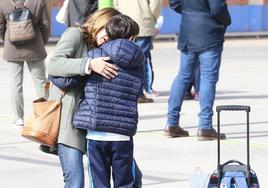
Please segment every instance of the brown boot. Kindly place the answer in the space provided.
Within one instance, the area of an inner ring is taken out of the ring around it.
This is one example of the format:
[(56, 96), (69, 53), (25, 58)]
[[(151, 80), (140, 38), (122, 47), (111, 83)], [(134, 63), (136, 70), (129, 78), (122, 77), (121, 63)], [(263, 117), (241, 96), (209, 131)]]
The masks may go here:
[(165, 135), (171, 137), (171, 138), (180, 137), (188, 137), (189, 135), (188, 131), (184, 130), (181, 128), (177, 126), (167, 126), (164, 131), (165, 131)]
[(155, 101), (151, 98), (147, 98), (145, 95), (141, 95), (140, 97), (139, 95), (138, 102), (139, 103), (152, 103)]
[[(204, 129), (198, 129), (197, 136), (198, 140), (201, 141), (214, 140), (218, 138), (218, 134), (215, 129), (208, 130)], [(224, 133), (220, 133), (220, 139), (226, 139), (226, 135)]]

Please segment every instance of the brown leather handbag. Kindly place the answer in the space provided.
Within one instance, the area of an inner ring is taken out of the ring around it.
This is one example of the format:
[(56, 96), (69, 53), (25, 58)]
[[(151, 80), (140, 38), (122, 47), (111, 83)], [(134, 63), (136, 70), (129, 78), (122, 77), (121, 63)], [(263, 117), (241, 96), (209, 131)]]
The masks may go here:
[[(62, 104), (61, 101), (62, 97), (60, 99), (51, 101), (47, 101), (46, 99), (42, 98), (33, 101), (33, 112), (29, 118), (26, 121), (22, 129), (22, 136), (30, 140), (49, 146), (55, 146), (57, 142), (58, 134), (60, 125), (61, 109)], [(63, 96), (64, 94), (61, 95)]]

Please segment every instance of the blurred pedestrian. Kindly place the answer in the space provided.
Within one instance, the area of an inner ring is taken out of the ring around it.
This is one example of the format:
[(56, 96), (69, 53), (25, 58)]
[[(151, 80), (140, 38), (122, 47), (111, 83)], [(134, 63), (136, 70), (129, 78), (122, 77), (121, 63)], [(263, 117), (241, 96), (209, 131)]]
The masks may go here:
[(83, 24), (86, 18), (86, 17), (95, 12), (98, 8), (98, 0), (69, 0), (67, 12), (68, 12), (67, 26), (67, 27), (71, 27), (76, 26), (79, 24)]
[(156, 34), (156, 30), (155, 25), (160, 14), (161, 4), (161, 0), (133, 0), (129, 1), (123, 0), (114, 0), (114, 7), (124, 14), (129, 16), (135, 20), (138, 24), (140, 28), (140, 32), (138, 36), (134, 42), (143, 50), (145, 57), (144, 66), (144, 70), (145, 76), (144, 74), (143, 88), (144, 92), (141, 93), (139, 99), (139, 103), (148, 103), (153, 102), (153, 99), (146, 97), (145, 92), (150, 92), (151, 84), (151, 80), (150, 73), (152, 73), (150, 62), (150, 51), (152, 43), (152, 39)]
[[(215, 90), (219, 75), (219, 70), (221, 62), (221, 56), (223, 48), (224, 36), (227, 26), (231, 24), (231, 20), (225, 0), (216, 0), (212, 1), (208, 0), (193, 1), (183, 0), (169, 0), (170, 7), (182, 16), (178, 46), (181, 53), (180, 71), (173, 82), (171, 89), (168, 103), (167, 124), (165, 131), (166, 136), (177, 137), (189, 136), (188, 131), (182, 129), (179, 123), (181, 107), (186, 89), (192, 78), (197, 63), (200, 62), (200, 73), (199, 96), (200, 109), (199, 118), (199, 126), (197, 134), (198, 140), (208, 140), (217, 139), (218, 134), (212, 126), (213, 107), (215, 96)], [(220, 134), (220, 139), (225, 139), (225, 134)]]
[[(23, 87), (23, 83), (24, 63), (26, 63), (31, 74), (34, 84), (35, 89), (38, 97), (45, 97), (44, 87), (46, 80), (45, 67), (44, 60), (47, 55), (45, 48), (45, 44), (47, 43), (50, 33), (50, 21), (47, 8), (45, 1), (41, 0), (30, 1), (26, 0), (15, 1), (11, 0), (0, 0), (0, 35), (4, 42), (4, 52), (3, 57), (7, 62), (8, 69), (9, 75), (8, 81), (10, 86), (11, 102), (12, 109), (14, 113), (15, 119), (12, 125), (19, 126), (24, 126), (24, 110)], [(10, 32), (9, 22), (8, 18), (10, 13), (17, 7), (23, 7), (23, 6), (27, 7), (30, 11), (32, 15), (32, 20), (34, 29), (36, 34), (34, 38), (30, 41), (19, 44), (15, 44), (11, 42), (9, 38)]]

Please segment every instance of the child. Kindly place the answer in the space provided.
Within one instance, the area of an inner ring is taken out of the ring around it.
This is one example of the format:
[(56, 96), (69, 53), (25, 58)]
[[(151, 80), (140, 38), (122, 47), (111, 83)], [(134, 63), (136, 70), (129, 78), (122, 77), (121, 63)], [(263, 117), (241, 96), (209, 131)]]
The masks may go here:
[(100, 41), (106, 42), (100, 46), (88, 52), (88, 57), (93, 58), (109, 56), (112, 63), (118, 66), (119, 70), (119, 74), (113, 80), (108, 80), (93, 72), (88, 76), (77, 78), (78, 77), (62, 78), (66, 81), (57, 84), (54, 78), (51, 78), (53, 83), (58, 86), (61, 85), (61, 89), (71, 88), (78, 84), (81, 84), (81, 78), (85, 81), (84, 94), (79, 103), (73, 119), (73, 124), (76, 128), (87, 129), (89, 168), (92, 176), (91, 180), (94, 187), (110, 187), (110, 176), (112, 167), (114, 187), (133, 187), (134, 179), (132, 172), (135, 167), (133, 157), (133, 137), (136, 133), (138, 120), (137, 102), (139, 94), (142, 89), (143, 67), (144, 56), (142, 50), (132, 42), (139, 32), (139, 27), (136, 22), (126, 15), (117, 15), (112, 17), (105, 27), (105, 30), (97, 31), (103, 35), (96, 39), (96, 42)]

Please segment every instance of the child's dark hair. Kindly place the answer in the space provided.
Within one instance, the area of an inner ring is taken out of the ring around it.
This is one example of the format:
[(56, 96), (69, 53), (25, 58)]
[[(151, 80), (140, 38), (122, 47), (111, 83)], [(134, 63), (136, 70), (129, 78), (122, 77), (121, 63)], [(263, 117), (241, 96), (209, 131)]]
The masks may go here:
[(130, 39), (130, 37), (137, 36), (139, 33), (139, 27), (138, 25), (133, 19), (126, 15), (121, 14), (111, 17), (110, 19), (105, 26), (105, 29), (107, 34), (109, 38), (109, 40), (112, 40), (121, 38), (126, 39)]

